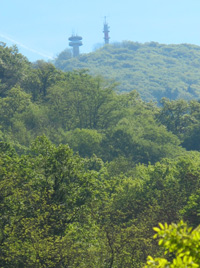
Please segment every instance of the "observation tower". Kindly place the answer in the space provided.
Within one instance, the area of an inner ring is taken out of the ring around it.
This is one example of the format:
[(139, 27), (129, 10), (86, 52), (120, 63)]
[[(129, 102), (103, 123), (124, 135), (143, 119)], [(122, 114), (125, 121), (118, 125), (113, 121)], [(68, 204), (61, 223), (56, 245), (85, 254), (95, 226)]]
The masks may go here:
[(104, 36), (105, 44), (109, 44), (109, 38), (110, 40), (109, 33), (110, 31), (109, 30), (110, 26), (109, 28), (107, 21), (106, 23), (106, 16), (104, 22), (104, 26), (103, 30)]
[(67, 39), (71, 42), (69, 42), (69, 46), (73, 47), (73, 57), (75, 57), (79, 56), (79, 46), (82, 46), (82, 37), (77, 35), (73, 35)]

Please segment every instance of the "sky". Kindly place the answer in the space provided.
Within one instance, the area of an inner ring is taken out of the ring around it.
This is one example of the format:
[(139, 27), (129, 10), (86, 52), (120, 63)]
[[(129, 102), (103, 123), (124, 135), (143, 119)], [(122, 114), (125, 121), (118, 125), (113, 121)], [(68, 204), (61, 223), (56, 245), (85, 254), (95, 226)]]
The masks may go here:
[(73, 34), (77, 34), (83, 37), (83, 45), (80, 49), (80, 53), (88, 53), (93, 51), (99, 44), (103, 44), (103, 25), (105, 15), (110, 28), (110, 43), (114, 42), (129, 41), (144, 43), (153, 41), (165, 44), (175, 44), (186, 43), (200, 45), (200, 0), (106, 0), (99, 1), (91, 0), (0, 0), (0, 41), (5, 43), (9, 46), (16, 44), (20, 53), (27, 57), (30, 61), (55, 59), (64, 49), (70, 48), (68, 38)]

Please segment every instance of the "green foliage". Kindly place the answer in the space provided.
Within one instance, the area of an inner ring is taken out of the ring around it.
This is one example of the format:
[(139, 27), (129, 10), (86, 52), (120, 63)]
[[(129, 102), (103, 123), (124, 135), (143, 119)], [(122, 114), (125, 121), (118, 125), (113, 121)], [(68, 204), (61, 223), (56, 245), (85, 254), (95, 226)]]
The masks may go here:
[(10, 125), (14, 116), (22, 113), (29, 107), (31, 102), (30, 99), (30, 95), (29, 95), (22, 91), (20, 87), (15, 87), (17, 88), (12, 88), (7, 95), (7, 97), (3, 98), (0, 99), (1, 118), (1, 122), (5, 125)]
[(150, 162), (154, 163), (162, 158), (167, 157), (172, 157), (181, 153), (182, 150), (178, 146), (180, 142), (177, 137), (170, 133), (166, 131), (165, 127), (159, 125), (155, 122), (153, 111), (149, 110), (149, 108), (142, 105), (137, 105), (127, 110), (127, 115), (123, 119), (119, 120), (116, 126), (106, 132), (107, 135), (103, 145), (104, 147), (104, 155), (101, 157), (106, 160), (111, 160), (117, 157), (122, 156), (128, 158), (132, 158), (133, 161), (137, 163), (146, 163)]
[[(64, 68), (64, 65), (67, 59), (73, 58), (72, 57), (72, 51), (70, 49), (66, 49), (60, 53), (59, 54), (57, 57), (55, 62), (54, 63), (57, 69), (58, 68), (60, 67), (60, 70), (63, 66)], [(57, 62), (59, 63), (57, 67)]]
[(66, 71), (71, 71), (75, 69), (89, 69), (91, 74), (95, 75), (100, 74), (105, 78), (112, 79), (120, 83), (119, 84), (118, 88), (120, 92), (129, 92), (135, 89), (139, 92), (143, 100), (149, 101), (153, 100), (158, 102), (163, 96), (172, 100), (181, 99), (190, 100), (194, 98), (199, 100), (200, 96), (200, 90), (199, 86), (200, 82), (199, 66), (200, 50), (199, 46), (186, 44), (174, 45), (166, 45), (153, 42), (141, 44), (136, 42), (125, 41), (121, 43), (116, 43), (102, 47), (94, 52), (87, 54), (80, 55), (78, 58), (73, 58), (69, 59), (68, 55), (62, 58), (58, 57), (54, 63), (56, 67)]
[(42, 98), (43, 99), (47, 94), (47, 90), (58, 81), (62, 80), (62, 76), (60, 71), (56, 70), (55, 66), (51, 63), (47, 63), (41, 60), (42, 61), (38, 61), (32, 65), (32, 68), (24, 80), (22, 85), (26, 92), (31, 93), (34, 101), (38, 100)]
[[(169, 120), (173, 123), (174, 121), (172, 117), (168, 118), (167, 114), (170, 104), (166, 101), (161, 112), (152, 104), (147, 104), (142, 101), (136, 91), (132, 91), (128, 94), (118, 95), (114, 90), (116, 87), (116, 83), (105, 81), (99, 76), (93, 77), (85, 70), (77, 71), (66, 73), (59, 71), (50, 63), (46, 63), (42, 61), (39, 61), (34, 64), (30, 65), (28, 69), (26, 64), (22, 65), (22, 70), (27, 70), (26, 75), (22, 80), (21, 87), (17, 86), (8, 90), (5, 96), (0, 101), (1, 116), (0, 116), (4, 140), (13, 141), (18, 151), (22, 151), (24, 146), (29, 146), (32, 140), (38, 136), (44, 134), (57, 144), (61, 143), (65, 144), (69, 143), (72, 148), (83, 156), (90, 156), (94, 154), (106, 161), (111, 161), (117, 158), (123, 157), (128, 158), (134, 163), (146, 163), (150, 162), (154, 163), (165, 157), (174, 157), (183, 152), (179, 146), (179, 140), (165, 129), (160, 123), (166, 125)], [(182, 138), (179, 132), (183, 128), (182, 123), (176, 122), (177, 126), (177, 130), (167, 126), (170, 131)], [(192, 112), (197, 119), (198, 117), (198, 109), (197, 104), (193, 103), (191, 107)], [(184, 120), (184, 128), (186, 123), (191, 122), (191, 120)], [(190, 125), (187, 125), (188, 133), (191, 131)], [(178, 106), (185, 111), (182, 103)], [(16, 51), (14, 56), (19, 57)], [(194, 130), (198, 127), (195, 123)], [(187, 140), (188, 136), (184, 139), (189, 144)], [(6, 46), (3, 50), (7, 51)], [(132, 49), (131, 43), (129, 46)]]
[(17, 86), (17, 85), (21, 85), (26, 76), (30, 64), (28, 61), (22, 54), (18, 53), (18, 50), (16, 46), (10, 47), (10, 48), (6, 46), (6, 44), (1, 42), (0, 45), (0, 97), (4, 97), (11, 88)]
[[(195, 228), (200, 224), (199, 218), (200, 161), (199, 152), (187, 152), (181, 145), (188, 149), (199, 150), (199, 139), (200, 105), (198, 101), (192, 101), (163, 99), (159, 108), (153, 103), (144, 103), (135, 90), (125, 94), (117, 94), (116, 90), (117, 84), (98, 76), (92, 76), (85, 70), (66, 72), (58, 71), (52, 64), (41, 61), (34, 64), (29, 63), (15, 50), (2, 45), (2, 61), (10, 64), (10, 76), (5, 76), (2, 85), (5, 89), (0, 97), (0, 250), (0, 267), (66, 267), (95, 268), (142, 267), (145, 263), (148, 255), (161, 256), (163, 252), (153, 240), (153, 227), (159, 222), (177, 222), (182, 219)], [(155, 42), (143, 46), (137, 43), (127, 42), (122, 44), (115, 44), (116, 54), (111, 57), (113, 46), (107, 46), (98, 51), (105, 54), (109, 59), (105, 65), (113, 66), (115, 57), (122, 61), (128, 57), (127, 49), (135, 53), (143, 50), (144, 55), (148, 51), (165, 48)], [(11, 62), (20, 61), (19, 72), (16, 77)], [(87, 61), (87, 55), (82, 55), (75, 61)], [(168, 259), (159, 261), (169, 264), (174, 255), (169, 255)], [(188, 257), (182, 257), (175, 262), (188, 262)], [(171, 51), (177, 57), (181, 55), (173, 47)], [(189, 240), (190, 234), (184, 226), (181, 236), (186, 232)], [(64, 62), (67, 52), (59, 58)], [(123, 67), (129, 68), (130, 62)], [(10, 79), (13, 74), (13, 85)], [(172, 244), (166, 242), (165, 246)]]
[(165, 248), (165, 253), (173, 253), (173, 257), (169, 260), (162, 258), (157, 258), (153, 259), (149, 255), (146, 267), (170, 267), (175, 268), (175, 267), (179, 268), (184, 267), (199, 267), (200, 263), (200, 231), (199, 227), (193, 230), (187, 226), (188, 225), (181, 221), (181, 223), (168, 225), (165, 222), (165, 225), (159, 224), (160, 228), (156, 227), (153, 229), (158, 233), (153, 238), (159, 238), (159, 245)]
[(197, 191), (190, 196), (188, 201), (185, 207), (180, 211), (186, 221), (187, 220), (189, 222), (191, 223), (189, 224), (195, 227), (199, 225), (200, 223), (200, 192), (198, 188), (197, 187)]
[(189, 106), (187, 102), (183, 100), (171, 101), (169, 99), (163, 98), (161, 101), (162, 106), (163, 106), (160, 112), (159, 111), (158, 119), (161, 123), (167, 127), (167, 129), (175, 134), (179, 134), (179, 135), (185, 131), (185, 127), (189, 126), (189, 124), (191, 120), (188, 115), (189, 111)]
[(79, 128), (75, 129), (75, 130), (67, 132), (67, 136), (66, 138), (68, 143), (73, 150), (78, 151), (81, 156), (84, 157), (90, 157), (95, 153), (99, 153), (100, 149), (100, 145), (102, 140), (102, 135), (95, 130), (93, 129), (77, 129)]
[[(34, 157), (31, 155), (19, 157), (11, 151), (6, 144), (2, 144), (2, 151), (0, 160), (1, 166), (1, 181), (0, 185), (1, 199), (1, 210), (0, 241), (1, 245), (0, 260), (1, 267), (63, 267), (67, 265), (83, 267), (95, 267), (95, 253), (99, 245), (97, 234), (98, 230), (92, 217), (92, 213), (95, 213), (98, 202), (97, 197), (99, 194), (100, 181), (103, 183), (103, 171), (100, 175), (95, 171), (85, 170), (84, 164), (84, 160), (77, 156), (73, 156), (73, 153), (68, 146), (60, 146), (56, 148), (45, 137), (41, 137), (36, 140), (33, 146), (34, 152)], [(102, 199), (104, 194), (102, 191), (101, 197)], [(88, 261), (90, 266), (86, 265)]]
[[(68, 265), (74, 267), (132, 267), (141, 267), (149, 254), (156, 254), (160, 251), (152, 240), (152, 229), (159, 220), (170, 222), (179, 219), (182, 215), (192, 222), (194, 218), (188, 213), (193, 196), (197, 196), (200, 182), (199, 157), (198, 153), (182, 157), (175, 161), (165, 160), (161, 163), (147, 166), (139, 165), (128, 171), (127, 176), (123, 174), (119, 175), (121, 169), (118, 167), (118, 174), (112, 172), (112, 162), (107, 164), (108, 170), (102, 160), (95, 156), (85, 159), (73, 154), (72, 150), (66, 145), (55, 146), (44, 136), (37, 138), (27, 154), (20, 156), (6, 143), (1, 143), (0, 170), (0, 216), (2, 220), (0, 226), (0, 241), (1, 245), (0, 258), (0, 266), (5, 267), (64, 267)], [(94, 130), (88, 131), (77, 129), (74, 133), (94, 136), (99, 134)], [(198, 212), (198, 207), (193, 206), (192, 210)], [(121, 163), (123, 167), (127, 163)]]
[(89, 75), (86, 71), (76, 72), (66, 74), (66, 81), (51, 88), (50, 92), (47, 96), (48, 100), (48, 104), (51, 105), (51, 109), (50, 114), (53, 122), (64, 117), (63, 122), (68, 130), (78, 128), (100, 129), (108, 127), (108, 126), (115, 119), (113, 114), (117, 109), (115, 99), (115, 95), (113, 91), (114, 84), (110, 85), (106, 83), (99, 77), (94, 78)]
[(183, 147), (189, 150), (200, 150), (200, 139), (199, 132), (200, 124), (199, 126), (200, 112), (200, 103), (194, 100), (189, 102), (183, 101), (185, 100), (170, 101), (164, 98), (161, 102), (163, 107), (159, 110), (156, 116), (158, 121), (167, 127), (167, 130), (172, 132), (178, 136), (182, 142)]

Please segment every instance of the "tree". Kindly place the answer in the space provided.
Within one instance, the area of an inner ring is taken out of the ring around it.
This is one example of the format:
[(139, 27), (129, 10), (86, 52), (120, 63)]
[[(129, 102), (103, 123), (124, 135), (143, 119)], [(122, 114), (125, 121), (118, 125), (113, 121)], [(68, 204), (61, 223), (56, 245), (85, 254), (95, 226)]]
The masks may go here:
[(13, 87), (18, 86), (16, 85), (21, 85), (27, 74), (29, 67), (30, 63), (28, 61), (23, 55), (19, 53), (17, 47), (15, 46), (11, 47), (7, 47), (6, 44), (1, 42), (0, 45), (0, 97), (5, 97), (8, 91), (9, 90)]
[(31, 96), (23, 91), (20, 87), (15, 87), (10, 90), (5, 98), (0, 98), (0, 119), (2, 123), (5, 127), (11, 125), (14, 120), (14, 117), (17, 115), (22, 113), (30, 106), (31, 102)]
[(96, 154), (100, 155), (101, 151), (101, 149), (100, 145), (103, 137), (102, 138), (102, 134), (98, 133), (97, 130), (93, 129), (78, 129), (78, 128), (72, 131), (68, 131), (66, 134), (66, 140), (70, 147), (75, 151), (79, 153), (81, 157), (90, 157), (94, 154)]
[(155, 227), (154, 229), (157, 233), (153, 238), (159, 238), (159, 242), (158, 242), (160, 246), (164, 247), (165, 251), (165, 254), (168, 253), (168, 258), (153, 258), (149, 256), (145, 268), (152, 267), (168, 268), (172, 268), (199, 267), (200, 265), (200, 226), (193, 230), (187, 226), (187, 224), (182, 221), (178, 224), (174, 224), (168, 225), (166, 222), (164, 225), (160, 223), (159, 226), (161, 228)]
[(154, 163), (158, 161), (164, 157), (169, 157), (169, 158), (178, 154), (182, 151), (178, 146), (180, 142), (176, 136), (166, 130), (165, 126), (158, 125), (154, 117), (153, 111), (141, 104), (134, 107), (129, 108), (123, 111), (122, 115), (125, 114), (124, 118), (118, 121), (116, 125), (106, 131), (105, 130), (106, 136), (102, 142), (104, 150), (104, 154), (102, 157), (105, 161), (108, 160), (110, 161), (117, 157), (124, 156), (122, 157), (130, 158), (137, 163), (143, 163), (148, 164), (148, 162)]
[(44, 98), (47, 94), (47, 90), (58, 81), (62, 80), (62, 72), (57, 70), (53, 64), (45, 62), (45, 61), (40, 60), (32, 64), (26, 77), (23, 82), (23, 87), (26, 92), (31, 93), (34, 101), (39, 100), (40, 98), (44, 99)]
[(179, 136), (183, 133), (185, 132), (185, 127), (187, 127), (190, 121), (187, 115), (189, 111), (189, 106), (187, 102), (183, 100), (171, 101), (165, 98), (164, 97), (161, 101), (162, 106), (163, 106), (159, 113), (157, 117), (159, 121), (160, 122), (167, 127), (168, 131), (170, 131)]
[(198, 187), (195, 193), (194, 191), (189, 198), (188, 202), (187, 203), (184, 207), (180, 212), (184, 219), (186, 221), (193, 227), (197, 227), (200, 223), (200, 191)]
[(51, 108), (50, 112), (50, 116), (52, 119), (52, 123), (63, 118), (63, 123), (68, 130), (72, 130), (76, 128), (95, 129), (102, 129), (115, 124), (117, 116), (119, 116), (119, 112), (117, 112), (117, 108), (116, 95), (113, 90), (115, 84), (107, 85), (103, 79), (99, 77), (92, 77), (85, 71), (76, 71), (71, 73), (67, 73), (66, 77), (66, 81), (62, 82), (54, 87), (52, 87), (48, 95), (47, 94), (48, 104)]
[(72, 53), (71, 49), (66, 49), (60, 53), (59, 54), (54, 62), (54, 63), (56, 67), (56, 68), (63, 69), (66, 61), (72, 58)]
[(2, 143), (0, 161), (0, 195), (1, 199), (0, 208), (0, 216), (2, 220), (0, 226), (0, 241), (1, 245), (0, 256), (0, 267), (64, 267), (68, 266), (77, 267), (96, 267), (97, 259), (100, 259), (99, 253), (103, 244), (98, 237), (99, 233), (99, 229), (96, 223), (96, 215), (99, 205), (105, 197), (106, 192), (98, 190), (105, 188), (104, 175), (102, 171), (87, 170), (83, 159), (73, 153), (68, 146), (61, 145), (56, 147), (52, 144), (44, 137), (40, 137), (35, 142), (33, 146), (33, 153), (26, 156), (19, 156), (10, 150), (8, 145)]

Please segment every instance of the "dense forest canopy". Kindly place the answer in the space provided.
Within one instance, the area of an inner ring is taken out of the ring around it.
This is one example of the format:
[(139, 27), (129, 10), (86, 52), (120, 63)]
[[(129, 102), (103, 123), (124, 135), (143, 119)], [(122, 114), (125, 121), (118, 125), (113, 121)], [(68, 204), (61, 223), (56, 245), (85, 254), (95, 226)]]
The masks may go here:
[[(176, 99), (162, 98), (159, 106), (152, 101), (147, 103), (133, 87), (122, 94), (118, 93), (118, 83), (83, 69), (64, 72), (51, 63), (42, 61), (31, 63), (13, 47), (8, 47), (1, 42), (0, 49), (0, 266), (6, 268), (46, 267), (117, 268), (145, 267), (200, 267), (199, 249), (200, 197), (200, 102), (190, 96), (184, 99)], [(123, 45), (107, 46), (90, 55), (81, 55), (79, 59), (70, 59), (71, 67), (75, 61), (79, 62), (81, 58), (102, 54), (106, 58), (111, 51), (121, 51), (121, 58), (129, 46), (135, 53), (140, 50), (163, 48), (164, 46), (156, 44), (137, 45), (138, 49), (133, 50), (134, 42)], [(145, 87), (141, 87), (141, 94), (145, 94)], [(186, 50), (190, 51), (191, 47), (182, 45)], [(177, 46), (172, 46), (173, 54)], [(193, 90), (198, 93), (197, 87)]]
[(116, 43), (102, 47), (94, 52), (87, 54), (83, 54), (76, 58), (71, 58), (70, 51), (66, 50), (60, 53), (54, 62), (55, 66), (60, 69), (66, 71), (71, 71), (75, 69), (80, 69), (84, 68), (89, 69), (91, 74), (95, 75), (99, 74), (106, 78), (119, 82), (118, 89), (121, 92), (129, 92), (134, 89), (138, 91), (142, 99), (148, 101), (154, 100), (159, 102), (162, 97), (166, 97), (172, 100), (181, 98), (187, 100), (196, 99), (200, 99), (200, 47), (195, 45), (186, 44), (174, 45), (167, 45), (154, 42), (146, 43), (143, 44), (129, 41), (125, 41), (121, 43)]

